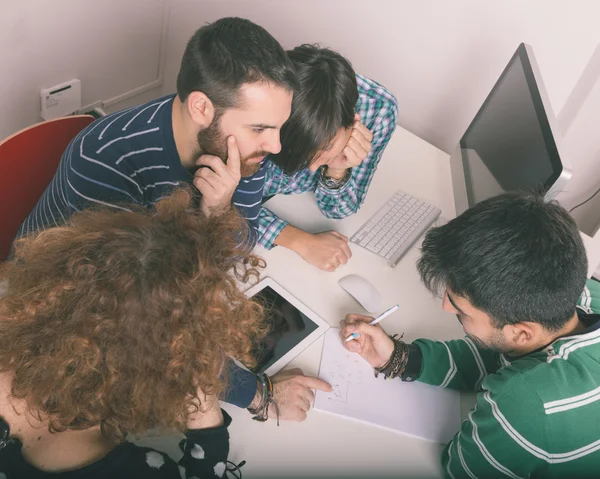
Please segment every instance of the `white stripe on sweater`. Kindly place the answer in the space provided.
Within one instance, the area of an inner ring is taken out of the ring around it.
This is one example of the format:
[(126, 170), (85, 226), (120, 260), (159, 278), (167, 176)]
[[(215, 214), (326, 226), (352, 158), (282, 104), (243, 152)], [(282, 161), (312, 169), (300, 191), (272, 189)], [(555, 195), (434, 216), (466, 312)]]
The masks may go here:
[(479, 450), (482, 455), (491, 466), (505, 475), (510, 477), (513, 479), (524, 479), (517, 475), (497, 461), (485, 446), (482, 441), (478, 433), (478, 427), (474, 421), (472, 417), (473, 413), (477, 410), (474, 408), (468, 415), (468, 419), (472, 425), (472, 435), (473, 439)]
[(165, 103), (171, 100), (169, 99), (170, 100), (166, 100), (159, 104), (159, 102), (148, 105), (133, 116), (129, 121), (122, 129), (122, 131), (125, 131), (134, 120), (145, 111), (150, 108), (155, 107), (153, 106), (159, 105), (159, 108)]
[(132, 110), (139, 107), (135, 106), (125, 110), (119, 115), (111, 121), (108, 124), (102, 131), (98, 137), (98, 140), (102, 140), (104, 135), (104, 134), (110, 126), (123, 116), (130, 112)]
[(489, 391), (486, 391), (483, 396), (486, 401), (491, 405), (493, 415), (507, 434), (519, 445), (531, 454), (551, 464), (555, 464), (567, 462), (580, 458), (600, 450), (600, 439), (594, 442), (575, 450), (563, 453), (550, 453), (535, 445), (526, 439), (512, 426), (501, 412), (496, 402), (491, 397)]
[(131, 210), (120, 206), (105, 202), (92, 198), (82, 194), (76, 189), (73, 186), (67, 178), (67, 182), (73, 191), (79, 196), (89, 201), (106, 206), (107, 206), (118, 209), (124, 211), (130, 212)]
[(130, 176), (132, 178), (138, 174), (139, 173), (147, 170), (156, 169), (170, 169), (170, 167), (166, 165), (154, 165), (156, 166), (152, 166), (144, 167), (134, 171)]
[(115, 164), (119, 165), (122, 160), (131, 156), (143, 153), (150, 151), (163, 151), (163, 147), (150, 147), (140, 150), (132, 151), (128, 153), (123, 155), (117, 160)]
[(459, 439), (460, 439), (460, 434), (457, 438), (457, 447), (459, 459), (463, 468), (467, 474), (468, 474), (471, 479), (477, 479), (477, 478), (471, 471), (466, 464), (462, 452), (462, 450)]
[(446, 465), (446, 470), (451, 479), (455, 479), (455, 477), (452, 473), (451, 471), (452, 451), (454, 444), (455, 443), (451, 442), (448, 448), (448, 462)]
[(456, 375), (457, 369), (450, 350), (446, 343), (442, 342), (442, 343), (446, 348), (448, 353), (449, 359), (450, 368), (449, 369), (446, 376), (440, 386), (441, 387), (447, 387), (454, 377)]
[[(598, 330), (598, 334), (593, 337), (583, 341), (574, 342), (574, 341), (561, 352), (560, 351), (558, 355), (550, 357), (547, 361), (549, 363), (557, 359), (561, 359), (566, 360), (571, 353), (581, 348), (589, 346), (600, 343), (600, 330)], [(582, 336), (588, 336), (587, 334)], [(562, 351), (562, 345), (561, 348)]]
[(486, 369), (482, 358), (477, 348), (473, 342), (470, 338), (467, 337), (462, 340), (467, 344), (473, 355), (476, 363), (480, 372), (479, 378), (478, 378), (474, 388), (477, 392), (486, 374)]
[(119, 141), (128, 139), (146, 134), (158, 131), (159, 129), (160, 128), (156, 127), (146, 130), (145, 130), (121, 137), (116, 138), (108, 142), (97, 150), (96, 153), (98, 154), (111, 145)]
[(546, 414), (551, 414), (568, 410), (583, 406), (594, 402), (600, 400), (600, 387), (599, 387), (591, 391), (575, 396), (559, 400), (552, 401), (544, 404), (544, 407)]

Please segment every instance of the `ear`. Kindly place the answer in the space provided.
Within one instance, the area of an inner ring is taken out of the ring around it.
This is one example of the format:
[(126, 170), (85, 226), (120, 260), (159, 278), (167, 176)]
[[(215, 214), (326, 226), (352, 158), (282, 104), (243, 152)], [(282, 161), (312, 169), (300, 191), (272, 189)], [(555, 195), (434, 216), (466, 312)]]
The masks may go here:
[(539, 342), (540, 338), (544, 335), (544, 329), (541, 324), (533, 322), (521, 322), (505, 327), (510, 328), (508, 336), (517, 348), (527, 347), (535, 343)]
[(215, 116), (215, 109), (213, 104), (209, 98), (202, 92), (198, 91), (191, 92), (186, 100), (188, 112), (193, 121), (202, 129), (207, 128), (212, 122)]

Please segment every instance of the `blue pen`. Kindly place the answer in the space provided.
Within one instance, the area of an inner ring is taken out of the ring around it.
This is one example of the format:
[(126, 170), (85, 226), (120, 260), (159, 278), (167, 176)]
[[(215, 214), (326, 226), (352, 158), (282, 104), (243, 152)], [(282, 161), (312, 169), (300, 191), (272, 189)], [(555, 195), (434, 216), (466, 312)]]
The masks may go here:
[[(396, 304), (381, 314), (370, 322), (369, 321), (369, 325), (375, 325), (397, 310), (398, 308), (399, 310), (399, 306), (400, 305)], [(346, 342), (357, 338), (360, 337), (360, 333), (353, 333), (347, 337), (345, 341)]]

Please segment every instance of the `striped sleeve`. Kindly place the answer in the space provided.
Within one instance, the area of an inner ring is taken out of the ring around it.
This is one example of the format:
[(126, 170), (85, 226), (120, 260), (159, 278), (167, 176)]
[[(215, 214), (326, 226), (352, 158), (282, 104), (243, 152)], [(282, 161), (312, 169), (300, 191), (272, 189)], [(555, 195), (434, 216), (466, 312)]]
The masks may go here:
[[(98, 121), (68, 148), (62, 161), (66, 180), (68, 185), (67, 192), (73, 203), (78, 209), (90, 206), (94, 204), (106, 206), (118, 209), (126, 209), (122, 205), (129, 203), (142, 203), (145, 190), (153, 185), (142, 185), (136, 176), (129, 175), (122, 171), (121, 163), (124, 158), (137, 154), (142, 154), (150, 149), (146, 148), (136, 151), (130, 151), (118, 157), (116, 153), (110, 146), (120, 141), (127, 143), (130, 135), (120, 131), (120, 136), (109, 140), (102, 135), (111, 131), (106, 131), (115, 120), (109, 116)], [(132, 134), (140, 138), (146, 136), (152, 138), (159, 127), (154, 127)]]
[(549, 442), (543, 409), (540, 399), (518, 372), (504, 370), (501, 374), (491, 376), (484, 384), (484, 391), (478, 394), (476, 405), (471, 411), (452, 441), (448, 443), (442, 454), (442, 465), (446, 477), (455, 479), (464, 478), (502, 478), (523, 479), (534, 473), (539, 477), (546, 477), (544, 472), (548, 464), (544, 457), (550, 458), (547, 452)]
[[(292, 175), (286, 175), (281, 168), (271, 161), (267, 161), (265, 172), (265, 183), (263, 195), (263, 201), (275, 195), (282, 194), (286, 195), (293, 194), (299, 194), (315, 190), (320, 172), (312, 172), (306, 168)], [(267, 249), (272, 249), (275, 245), (275, 241), (281, 232), (289, 223), (282, 219), (266, 207), (262, 206), (258, 219), (258, 226), (259, 244)]]
[(443, 342), (424, 339), (419, 339), (412, 343), (418, 346), (422, 354), (422, 365), (418, 381), (428, 384), (464, 391), (478, 391), (486, 376), (495, 372), (499, 369), (502, 359), (500, 354), (477, 348), (471, 339), (467, 338)]
[(106, 160), (111, 153), (106, 147), (110, 144), (103, 141), (102, 134), (110, 123), (111, 115), (95, 122), (79, 134), (69, 145), (63, 154), (54, 178), (20, 229), (19, 236), (58, 225), (70, 217), (73, 213), (94, 205), (108, 207), (118, 210), (128, 210), (125, 204), (142, 203), (144, 190), (138, 179), (122, 172), (117, 165), (120, 160)]

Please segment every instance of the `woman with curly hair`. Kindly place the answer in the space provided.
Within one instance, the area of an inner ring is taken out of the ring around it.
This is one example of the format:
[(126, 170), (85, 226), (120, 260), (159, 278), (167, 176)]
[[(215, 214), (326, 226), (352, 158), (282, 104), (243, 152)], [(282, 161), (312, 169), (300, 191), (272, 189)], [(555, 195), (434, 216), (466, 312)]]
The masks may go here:
[(227, 427), (232, 419), (220, 408), (216, 398), (223, 391), (228, 357), (252, 365), (251, 345), (262, 338), (265, 330), (261, 307), (238, 290), (235, 280), (246, 281), (258, 275), (261, 260), (235, 247), (244, 223), (234, 212), (210, 219), (194, 212), (192, 192), (181, 190), (157, 203), (154, 210), (119, 211), (93, 210), (76, 214), (65, 225), (19, 240), (12, 261), (0, 265), (0, 360), (0, 478), (180, 478), (178, 465), (162, 453), (127, 442), (125, 437), (176, 430), (186, 433), (181, 445), (184, 454), (179, 463), (189, 477), (224, 477), (229, 447)]

